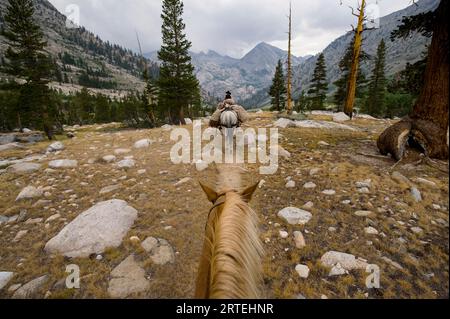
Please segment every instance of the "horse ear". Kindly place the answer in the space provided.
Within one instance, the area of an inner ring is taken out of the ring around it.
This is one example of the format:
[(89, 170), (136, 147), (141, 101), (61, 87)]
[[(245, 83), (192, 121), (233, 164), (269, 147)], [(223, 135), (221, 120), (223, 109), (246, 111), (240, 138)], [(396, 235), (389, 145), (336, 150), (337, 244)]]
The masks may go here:
[(259, 185), (260, 182), (258, 181), (257, 183), (241, 192), (241, 196), (244, 201), (248, 203), (249, 202), (250, 202), (253, 195)]
[(200, 185), (207, 196), (208, 200), (213, 203), (218, 199), (218, 194), (211, 188), (205, 185), (201, 182), (199, 182)]

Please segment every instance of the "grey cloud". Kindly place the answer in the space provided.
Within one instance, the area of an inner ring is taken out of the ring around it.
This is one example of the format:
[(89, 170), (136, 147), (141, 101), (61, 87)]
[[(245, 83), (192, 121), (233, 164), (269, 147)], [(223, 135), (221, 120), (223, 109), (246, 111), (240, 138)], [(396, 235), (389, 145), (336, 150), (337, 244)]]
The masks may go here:
[[(187, 35), (193, 46), (193, 51), (206, 51), (210, 49), (239, 58), (259, 42), (264, 41), (285, 48), (287, 39), (287, 17), (289, 0), (184, 0), (185, 8), (184, 19), (187, 26)], [(140, 36), (144, 51), (156, 50), (160, 46), (161, 0), (50, 0), (62, 13), (68, 4), (79, 4), (81, 15), (81, 24), (104, 39), (138, 51), (135, 30)], [(336, 37), (351, 29), (350, 25), (355, 23), (355, 19), (351, 14), (348, 6), (357, 4), (357, 0), (344, 0), (341, 6), (339, 0), (293, 0), (293, 29), (294, 35), (293, 50), (296, 55), (314, 54), (321, 51)], [(410, 5), (411, 0), (377, 0), (382, 16)], [(368, 3), (376, 3), (372, 0)]]

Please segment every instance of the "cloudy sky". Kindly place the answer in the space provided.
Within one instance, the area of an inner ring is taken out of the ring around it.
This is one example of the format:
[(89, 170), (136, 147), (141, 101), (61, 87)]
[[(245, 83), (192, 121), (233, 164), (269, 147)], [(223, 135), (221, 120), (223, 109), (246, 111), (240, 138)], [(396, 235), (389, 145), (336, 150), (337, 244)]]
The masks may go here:
[[(213, 50), (233, 57), (240, 58), (258, 43), (264, 41), (284, 49), (287, 47), (287, 16), (290, 0), (184, 0), (185, 9), (184, 16), (187, 34), (195, 52)], [(136, 36), (137, 31), (141, 40), (144, 52), (156, 50), (160, 47), (161, 0), (49, 0), (58, 10), (67, 15), (71, 14), (70, 5), (75, 4), (79, 9), (80, 24), (104, 39), (138, 51)], [(293, 53), (298, 56), (319, 53), (333, 40), (351, 29), (350, 25), (356, 23), (348, 6), (356, 6), (358, 0), (292, 0), (293, 18)], [(411, 5), (411, 0), (368, 0), (369, 4), (383, 16)]]

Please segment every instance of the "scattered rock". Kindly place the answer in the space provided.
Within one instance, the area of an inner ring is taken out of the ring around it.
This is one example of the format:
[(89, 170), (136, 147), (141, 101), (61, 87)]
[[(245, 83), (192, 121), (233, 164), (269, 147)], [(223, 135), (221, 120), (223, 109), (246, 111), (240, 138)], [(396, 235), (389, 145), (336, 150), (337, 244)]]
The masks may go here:
[(93, 253), (98, 254), (102, 253), (106, 248), (113, 247), (118, 247), (129, 230), (137, 217), (137, 211), (122, 200), (112, 200), (103, 202), (97, 204), (81, 214), (65, 227), (45, 245), (45, 251), (49, 253), (60, 253), (68, 257), (87, 257)]
[(331, 190), (325, 190), (322, 192), (323, 194), (331, 196), (336, 194), (336, 191), (334, 190), (329, 189)]
[(16, 135), (14, 134), (0, 134), (0, 145), (3, 145), (12, 143), (16, 141)]
[(42, 189), (34, 187), (35, 186), (27, 186), (20, 192), (16, 199), (16, 203), (18, 201), (32, 199), (40, 197), (44, 194), (43, 193)]
[(420, 234), (423, 233), (423, 229), (419, 227), (413, 227), (412, 226), (411, 231), (416, 234)]
[(402, 184), (404, 184), (409, 187), (413, 185), (412, 184), (410, 180), (406, 177), (400, 173), (396, 171), (391, 174), (392, 179), (393, 179), (399, 183)]
[(292, 225), (304, 225), (309, 222), (313, 215), (309, 212), (298, 208), (292, 207), (287, 207), (282, 210), (278, 213), (278, 217), (282, 218), (283, 219), (287, 222)]
[(143, 175), (148, 171), (145, 169), (141, 169), (137, 171), (138, 175)]
[(78, 166), (78, 161), (74, 160), (63, 159), (61, 160), (55, 160), (48, 163), (49, 167), (54, 169), (61, 168), (74, 168)]
[(120, 168), (133, 168), (135, 165), (136, 164), (134, 160), (132, 159), (125, 159), (117, 163), (117, 166)]
[(149, 139), (143, 139), (138, 141), (134, 144), (134, 148), (138, 149), (147, 148), (153, 143), (153, 141)]
[(302, 232), (298, 231), (296, 231), (292, 234), (294, 235), (294, 239), (296, 247), (296, 248), (300, 249), (305, 247), (306, 245), (306, 243), (303, 235)]
[(291, 157), (291, 153), (286, 150), (280, 145), (276, 146), (271, 146), (270, 148), (270, 152), (273, 154), (278, 154), (278, 155), (287, 159), (289, 159)]
[(64, 150), (65, 148), (64, 144), (61, 142), (53, 142), (47, 149), (47, 153), (55, 152)]
[(190, 125), (194, 123), (193, 122), (190, 118), (185, 118), (185, 121), (186, 125)]
[(26, 225), (30, 225), (42, 223), (43, 222), (43, 218), (37, 218), (33, 219), (28, 219), (25, 223)]
[(13, 272), (0, 272), (0, 291), (7, 285), (9, 281), (13, 278), (14, 274)]
[(172, 126), (167, 124), (166, 124), (161, 127), (163, 131), (170, 131), (172, 130)]
[(324, 141), (319, 141), (318, 144), (320, 146), (330, 146), (330, 144)]
[(42, 286), (48, 281), (48, 275), (44, 275), (31, 281), (26, 284), (22, 286), (13, 294), (12, 299), (27, 299), (33, 297), (33, 295), (37, 293)]
[(336, 265), (332, 267), (328, 275), (329, 277), (336, 276), (345, 275), (349, 273), (345, 268), (344, 269), (340, 263), (337, 263)]
[(295, 188), (296, 186), (296, 185), (295, 181), (289, 180), (291, 181), (288, 181), (285, 187), (289, 189), (290, 188)]
[(360, 258), (357, 258), (353, 255), (345, 253), (335, 251), (331, 251), (324, 254), (321, 258), (321, 263), (326, 267), (331, 268), (340, 264), (341, 267), (346, 270), (363, 269), (365, 270), (368, 264), (367, 261)]
[(314, 203), (310, 201), (308, 202), (304, 205), (303, 205), (302, 209), (307, 210), (309, 210), (313, 208), (314, 207)]
[(283, 239), (285, 239), (289, 237), (289, 233), (285, 231), (279, 231), (280, 237)]
[(395, 262), (387, 257), (384, 256), (380, 258), (395, 268), (400, 269), (398, 270), (403, 270), (403, 267), (399, 264), (396, 262)]
[(274, 127), (281, 128), (286, 129), (284, 128), (296, 127), (296, 125), (294, 121), (284, 118), (280, 118), (274, 123)]
[(316, 184), (312, 182), (309, 182), (305, 184), (304, 183), (303, 188), (308, 189), (313, 189), (317, 187), (317, 185)]
[(356, 187), (359, 188), (371, 188), (371, 182), (372, 182), (369, 178), (368, 180), (357, 182), (356, 183)]
[(361, 187), (363, 188), (358, 188), (358, 193), (364, 194), (368, 194), (370, 193), (370, 189), (366, 187)]
[(104, 162), (109, 163), (116, 161), (117, 157), (116, 159), (116, 156), (112, 155), (106, 155), (108, 156), (104, 156), (102, 159)]
[(366, 234), (373, 235), (378, 235), (378, 231), (375, 228), (371, 227), (367, 227), (364, 229)]
[(56, 220), (62, 217), (61, 216), (60, 214), (55, 214), (53, 215), (48, 218), (47, 219), (45, 222), (46, 223), (48, 223)]
[(6, 172), (16, 174), (25, 174), (32, 173), (40, 169), (41, 167), (41, 165), (36, 163), (18, 163), (8, 167), (6, 170)]
[(336, 122), (341, 122), (350, 121), (350, 117), (344, 113), (342, 112), (340, 112), (333, 115), (333, 121)]
[(426, 186), (433, 188), (436, 188), (437, 186), (437, 184), (433, 182), (423, 178), (418, 177), (418, 178), (415, 179), (415, 182), (419, 183)]
[(416, 187), (412, 187), (411, 190), (411, 194), (416, 202), (420, 202), (422, 201), (422, 197), (421, 193)]
[(152, 262), (159, 265), (163, 265), (169, 263), (173, 263), (175, 260), (175, 255), (172, 247), (166, 240), (150, 237), (143, 241), (141, 245), (146, 252), (150, 254), (150, 258)]
[(310, 268), (306, 265), (302, 265), (300, 264), (295, 267), (295, 269), (296, 271), (300, 277), (305, 279), (309, 277)]
[(133, 295), (141, 293), (145, 291), (149, 288), (150, 284), (146, 278), (144, 269), (141, 268), (135, 260), (134, 256), (130, 255), (115, 268), (113, 270), (111, 273), (112, 278), (109, 283), (108, 290), (109, 295), (113, 298), (127, 298)]
[(314, 168), (310, 170), (309, 173), (310, 176), (314, 176), (318, 174), (319, 173), (321, 169), (319, 168)]
[(101, 195), (107, 194), (119, 189), (120, 189), (121, 186), (119, 185), (110, 185), (112, 186), (108, 186), (101, 189), (99, 193)]
[(28, 230), (22, 230), (18, 232), (13, 240), (13, 242), (17, 242), (25, 236), (28, 232)]

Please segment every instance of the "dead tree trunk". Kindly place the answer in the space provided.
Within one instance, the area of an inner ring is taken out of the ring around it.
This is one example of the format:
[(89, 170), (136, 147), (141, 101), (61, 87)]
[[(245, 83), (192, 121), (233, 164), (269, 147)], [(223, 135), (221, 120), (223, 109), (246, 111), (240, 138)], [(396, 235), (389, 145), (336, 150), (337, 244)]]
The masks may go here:
[(287, 114), (290, 115), (293, 113), (292, 98), (292, 72), (291, 51), (292, 29), (292, 12), (291, 5), (290, 3), (289, 20), (289, 30), (288, 35), (289, 33), (288, 48), (288, 59), (287, 64), (288, 62), (287, 79)]
[(420, 146), (428, 157), (440, 159), (448, 159), (448, 131), (449, 121), (448, 117), (449, 105), (449, 65), (448, 52), (449, 48), (448, 35), (448, 11), (449, 1), (445, 0), (441, 0), (440, 4), (437, 10), (436, 20), (434, 25), (432, 42), (429, 51), (427, 68), (426, 68), (423, 88), (411, 114), (386, 130), (379, 138), (377, 144), (381, 153), (385, 155), (389, 153), (397, 160), (402, 159), (405, 153), (405, 149), (408, 141), (414, 141), (410, 144), (415, 144)]
[(353, 116), (353, 111), (355, 100), (358, 74), (360, 54), (361, 54), (362, 40), (362, 35), (364, 30), (365, 10), (365, 0), (362, 0), (361, 6), (358, 10), (358, 23), (357, 28), (355, 31), (355, 35), (353, 53), (351, 69), (350, 68), (348, 87), (344, 111), (351, 119)]

